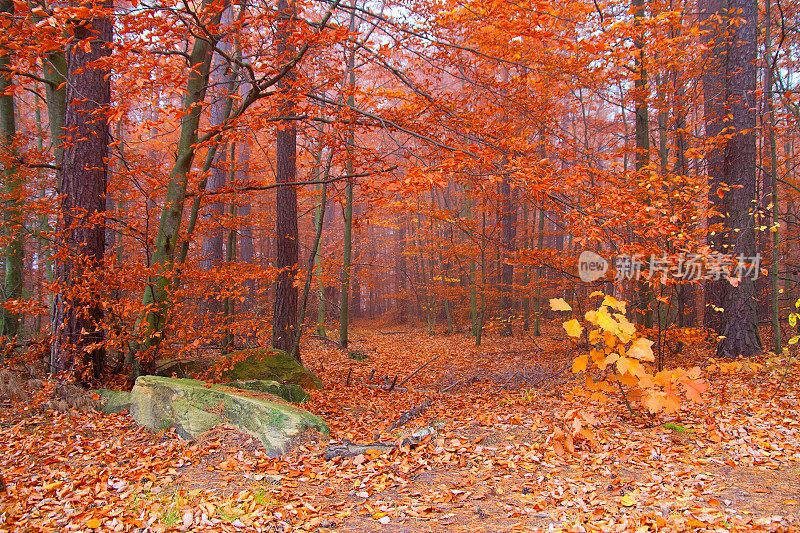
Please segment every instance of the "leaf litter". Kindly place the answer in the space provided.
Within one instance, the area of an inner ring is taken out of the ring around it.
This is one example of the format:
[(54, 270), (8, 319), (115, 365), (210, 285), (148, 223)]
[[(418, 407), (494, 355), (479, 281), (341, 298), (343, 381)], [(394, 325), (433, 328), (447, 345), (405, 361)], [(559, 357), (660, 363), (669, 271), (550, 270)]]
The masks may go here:
[[(308, 342), (304, 360), (326, 383), (304, 407), (324, 417), (331, 427), (331, 443), (395, 443), (396, 449), (325, 460), (325, 443), (309, 437), (284, 458), (268, 459), (255, 439), (223, 425), (193, 441), (184, 441), (168, 430), (153, 432), (139, 428), (128, 415), (105, 415), (92, 411), (42, 409), (27, 398), (12, 399), (0, 409), (0, 468), (6, 491), (0, 494), (0, 530), (17, 532), (92, 531), (258, 531), (796, 531), (800, 514), (800, 427), (797, 362), (763, 358), (744, 363), (734, 372), (717, 372), (701, 345), (689, 349), (678, 364), (688, 367), (705, 363), (710, 386), (700, 406), (688, 403), (671, 415), (633, 417), (619, 398), (601, 404), (571, 392), (576, 380), (569, 369), (577, 352), (554, 325), (542, 337), (509, 339), (488, 335), (479, 349), (467, 335), (429, 336), (415, 327), (386, 336), (379, 327), (356, 329), (354, 348), (371, 353), (364, 361), (351, 360), (328, 344)], [(414, 449), (401, 445), (404, 438), (424, 428), (433, 428)], [(395, 421), (427, 401), (426, 408), (397, 428)], [(402, 381), (428, 362), (399, 389), (388, 391), (392, 382)]]

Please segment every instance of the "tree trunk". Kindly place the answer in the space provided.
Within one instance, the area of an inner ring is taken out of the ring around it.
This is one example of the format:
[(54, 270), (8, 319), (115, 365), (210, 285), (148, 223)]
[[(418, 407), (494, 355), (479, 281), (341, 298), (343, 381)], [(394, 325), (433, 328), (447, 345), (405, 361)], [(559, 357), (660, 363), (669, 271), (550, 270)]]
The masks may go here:
[[(710, 31), (706, 39), (709, 49), (706, 60), (707, 69), (703, 76), (706, 136), (715, 146), (707, 157), (711, 202), (720, 214), (709, 219), (709, 224), (721, 224), (722, 229), (709, 239), (714, 251), (748, 259), (756, 255), (755, 221), (752, 215), (756, 192), (756, 121), (755, 108), (757, 36), (757, 3), (753, 0), (700, 0), (700, 22)], [(707, 324), (711, 324), (722, 338), (718, 346), (718, 355), (728, 357), (749, 356), (761, 352), (761, 342), (758, 330), (754, 279), (744, 274), (734, 287), (726, 278), (709, 283), (707, 300), (723, 311), (706, 310)], [(721, 138), (723, 131), (727, 141)], [(721, 198), (717, 193), (724, 191)]]
[[(225, 216), (226, 204), (218, 196), (211, 202), (206, 218), (211, 232), (203, 238), (201, 266), (204, 271), (210, 271), (221, 266), (225, 260), (224, 247), (225, 238), (222, 222)], [(217, 54), (214, 64), (214, 72), (212, 86), (216, 94), (212, 101), (210, 113), (211, 124), (222, 125), (230, 113), (229, 99), (234, 92), (234, 80), (225, 59)], [(221, 144), (216, 152), (212, 167), (212, 172), (206, 183), (206, 191), (215, 192), (225, 187), (229, 170), (227, 166), (228, 157), (226, 144)], [(215, 276), (215, 282), (211, 284), (203, 302), (204, 310), (211, 324), (217, 323), (219, 316), (223, 311), (223, 304), (219, 297), (220, 287)], [(226, 38), (218, 44), (219, 49), (229, 55), (232, 47)], [(228, 7), (222, 17), (222, 24), (230, 24), (230, 7)], [(231, 158), (231, 168), (234, 160)]]
[[(74, 36), (67, 50), (67, 106), (65, 120), (66, 135), (60, 174), (61, 212), (64, 247), (57, 265), (57, 274), (60, 284), (60, 291), (54, 313), (55, 335), (53, 349), (54, 371), (74, 369), (77, 377), (85, 377), (84, 371), (90, 369), (94, 378), (100, 378), (105, 357), (103, 323), (103, 305), (93, 283), (99, 283), (105, 249), (105, 224), (103, 220), (106, 205), (107, 167), (109, 132), (105, 114), (110, 103), (110, 71), (95, 64), (110, 54), (113, 24), (111, 17), (104, 16), (78, 21), (73, 27)], [(114, 6), (107, 0), (102, 5), (110, 12)], [(81, 43), (85, 40), (92, 41), (88, 50)]]
[[(156, 347), (161, 340), (169, 304), (169, 292), (173, 277), (170, 273), (174, 268), (177, 243), (186, 195), (189, 175), (195, 153), (195, 145), (198, 139), (198, 130), (207, 88), (213, 50), (212, 43), (206, 39), (195, 39), (190, 56), (190, 61), (193, 66), (189, 72), (184, 103), (185, 114), (182, 119), (175, 163), (170, 174), (170, 179), (155, 241), (155, 248), (151, 257), (151, 265), (162, 271), (152, 275), (145, 285), (142, 306), (144, 310), (137, 323), (140, 338), (128, 353), (127, 362), (132, 365), (132, 378), (138, 377), (140, 370), (139, 356), (150, 349)], [(214, 14), (209, 22), (211, 27), (219, 23), (221, 12)], [(212, 0), (204, 0), (202, 8), (209, 8)], [(143, 321), (146, 327), (139, 328)]]
[[(7, 311), (4, 306), (9, 300), (17, 300), (22, 294), (25, 231), (22, 204), (23, 182), (16, 160), (15, 139), (16, 141), (15, 103), (13, 93), (9, 91), (13, 84), (11, 73), (2, 73), (0, 77), (0, 161), (2, 161), (3, 188), (5, 197), (3, 212), (4, 226), (7, 242), (4, 255), (5, 276), (2, 297), (0, 301), (0, 338), (5, 338), (4, 342), (13, 344), (20, 330), (20, 317), (18, 313)], [(14, 6), (11, 0), (1, 0), (0, 5), (0, 20), (9, 26), (14, 13)], [(0, 67), (4, 70), (9, 69), (11, 63), (10, 50), (5, 49), (0, 57)], [(0, 351), (0, 361), (3, 355)]]
[[(346, 197), (344, 211), (344, 242), (343, 261), (341, 282), (340, 319), (340, 345), (346, 349), (348, 344), (348, 332), (350, 317), (350, 287), (352, 263), (352, 229), (353, 207), (353, 178), (348, 178), (346, 186)], [(347, 108), (351, 110), (355, 108), (355, 100), (353, 92), (355, 85), (355, 49), (349, 51), (346, 70), (345, 74), (350, 92), (347, 98)], [(353, 125), (350, 124), (346, 139), (347, 151), (345, 170), (348, 175), (353, 174), (353, 152), (354, 136)], [(348, 30), (352, 33), (356, 31), (355, 4), (353, 3)]]
[[(634, 83), (635, 89), (635, 134), (636, 148), (635, 167), (638, 179), (642, 178), (641, 174), (649, 164), (649, 114), (647, 92), (647, 72), (645, 63), (644, 44), (638, 34), (635, 40), (636, 54), (635, 59), (636, 67)], [(652, 289), (647, 281), (640, 281), (638, 288), (638, 305), (641, 316), (641, 324), (646, 328), (653, 328), (653, 311), (651, 307), (653, 299)], [(633, 0), (632, 5), (634, 9), (634, 20), (635, 26), (639, 27), (644, 16), (644, 0)]]
[(514, 272), (513, 255), (516, 249), (517, 216), (517, 199), (518, 191), (515, 187), (513, 191), (505, 171), (501, 184), (501, 194), (503, 202), (503, 211), (501, 215), (502, 237), (501, 283), (500, 288), (501, 294), (500, 301), (501, 317), (503, 324), (500, 332), (502, 336), (511, 336), (513, 332), (512, 322), (513, 306), (513, 284)]
[[(276, 149), (276, 184), (286, 184), (276, 189), (276, 256), (275, 265), (278, 269), (275, 292), (272, 341), (273, 347), (291, 353), (293, 345), (295, 331), (298, 326), (298, 289), (295, 283), (298, 270), (299, 247), (297, 219), (297, 189), (293, 184), (296, 180), (296, 128), (293, 121), (287, 120), (278, 127)], [(291, 41), (291, 26), (295, 13), (294, 4), (290, 7), (286, 0), (278, 0), (279, 28), (276, 35), (278, 56), (283, 63), (293, 55)], [(295, 102), (290, 94), (295, 76), (290, 72), (279, 82), (278, 91), (284, 93), (279, 108), (280, 115), (287, 116), (293, 115)], [(301, 357), (299, 349), (293, 354), (299, 362)]]
[(771, 235), (771, 260), (769, 282), (770, 305), (773, 340), (772, 347), (775, 354), (780, 354), (782, 351), (780, 327), (779, 288), (778, 270), (779, 264), (779, 231), (780, 223), (778, 215), (778, 197), (777, 182), (778, 164), (776, 134), (775, 129), (776, 121), (773, 97), (774, 75), (774, 58), (772, 50), (771, 31), (772, 22), (771, 15), (771, 0), (765, 0), (765, 66), (766, 70), (764, 95), (766, 107), (765, 119), (767, 120), (770, 157), (769, 192), (768, 205), (764, 207), (765, 211), (770, 213), (771, 231), (766, 235)]

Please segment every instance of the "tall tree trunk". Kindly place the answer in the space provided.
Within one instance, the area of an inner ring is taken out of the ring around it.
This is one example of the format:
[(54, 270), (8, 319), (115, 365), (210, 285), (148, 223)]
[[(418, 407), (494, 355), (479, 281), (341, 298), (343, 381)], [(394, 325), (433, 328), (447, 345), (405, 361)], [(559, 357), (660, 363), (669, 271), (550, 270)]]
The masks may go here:
[[(684, 87), (682, 82), (679, 78), (677, 68), (672, 68), (672, 75), (674, 94), (674, 122), (675, 164), (674, 173), (684, 179), (688, 176), (689, 171), (687, 159), (686, 132), (686, 109)], [(694, 283), (681, 282), (678, 286), (678, 327), (688, 327), (695, 326), (697, 322), (697, 315), (695, 301), (697, 289)]]
[[(0, 338), (5, 338), (5, 342), (13, 343), (20, 330), (20, 314), (6, 310), (4, 306), (9, 300), (17, 300), (22, 294), (25, 232), (22, 205), (23, 181), (16, 160), (15, 139), (16, 141), (15, 103), (13, 93), (10, 89), (13, 85), (12, 74), (4, 72), (0, 76), (0, 160), (2, 167), (4, 200), (3, 217), (7, 242), (4, 252), (5, 276), (2, 297), (0, 301)], [(5, 27), (11, 26), (14, 12), (14, 6), (12, 0), (0, 0), (0, 19)], [(4, 49), (0, 61), (0, 67), (5, 71), (10, 69), (11, 61), (10, 50)]]
[[(649, 164), (649, 114), (647, 92), (647, 72), (645, 63), (644, 44), (641, 38), (638, 34), (635, 40), (636, 53), (635, 58), (636, 66), (634, 83), (635, 91), (635, 134), (636, 148), (635, 167), (638, 179), (642, 178), (641, 174)], [(641, 316), (641, 324), (646, 328), (653, 328), (653, 311), (651, 307), (653, 299), (652, 289), (647, 281), (640, 281), (638, 289), (638, 305)], [(644, 16), (644, 0), (632, 0), (632, 5), (634, 9), (634, 25), (639, 27)]]
[(405, 251), (406, 243), (406, 215), (403, 213), (398, 216), (398, 237), (395, 273), (395, 290), (397, 295), (395, 299), (397, 310), (399, 324), (405, 324), (408, 320), (408, 289), (406, 279), (407, 271)]
[[(239, 262), (246, 264), (252, 264), (255, 258), (255, 254), (253, 228), (251, 220), (252, 208), (250, 201), (247, 199), (242, 199), (242, 203), (239, 207), (239, 215), (242, 221), (242, 225), (239, 231), (240, 235), (239, 254)], [(256, 294), (255, 279), (249, 278), (244, 281), (244, 299), (242, 302), (241, 307), (244, 312), (251, 312), (255, 305)], [(251, 151), (250, 145), (244, 141), (239, 152), (239, 170), (240, 179), (244, 181), (249, 180), (250, 172), (249, 166)]]
[[(534, 310), (534, 336), (541, 336), (541, 316), (543, 311), (542, 298), (542, 287), (544, 283), (544, 268), (540, 265), (536, 270), (536, 298)], [(538, 214), (537, 243), (537, 249), (540, 254), (540, 258), (544, 246), (545, 214), (544, 209), (540, 207)]]
[[(317, 313), (316, 330), (317, 334), (323, 337), (327, 337), (327, 332), (325, 326), (326, 317), (325, 296), (324, 290), (325, 286), (322, 259), (322, 254), (318, 251), (314, 255), (314, 274), (317, 280)], [(326, 203), (326, 199), (323, 195), (327, 193), (325, 186), (320, 184), (319, 189), (321, 196), (315, 208), (314, 219), (314, 225), (315, 231), (321, 234), (324, 222), (324, 211)], [(317, 168), (321, 163), (321, 148), (317, 156)]]
[[(521, 308), (523, 323), (523, 331), (529, 331), (530, 319), (530, 286), (530, 266), (526, 265), (523, 268), (523, 277), (522, 284), (524, 288), (523, 291), (524, 296), (522, 297)], [(523, 218), (523, 246), (526, 250), (530, 250), (531, 240), (529, 222), (529, 210), (528, 203), (524, 202), (522, 206)]]
[[(59, 300), (55, 307), (54, 370), (61, 371), (74, 368), (77, 377), (85, 377), (84, 370), (90, 369), (94, 378), (100, 378), (105, 357), (103, 323), (103, 305), (93, 285), (102, 268), (105, 250), (105, 224), (103, 220), (106, 205), (107, 169), (109, 134), (106, 114), (110, 101), (110, 72), (95, 63), (110, 55), (113, 22), (109, 16), (98, 16), (90, 19), (77, 21), (73, 28), (73, 38), (67, 50), (67, 107), (65, 119), (65, 139), (60, 174), (61, 212), (64, 247), (57, 265), (57, 274), (60, 284)], [(101, 5), (110, 13), (113, 8), (112, 2), (107, 0)], [(88, 49), (82, 44), (90, 40)]]
[[(343, 261), (341, 282), (340, 319), (340, 345), (346, 349), (348, 344), (348, 333), (350, 318), (350, 289), (352, 262), (352, 249), (353, 187), (353, 177), (348, 177), (346, 187), (346, 197), (344, 211), (344, 242)], [(349, 91), (346, 107), (352, 111), (355, 106), (355, 98), (353, 93), (356, 81), (354, 69), (355, 65), (355, 48), (349, 51), (345, 75), (347, 80)], [(345, 170), (348, 175), (353, 174), (354, 125), (350, 124), (346, 139), (347, 152)], [(349, 31), (352, 33), (356, 31), (355, 1), (353, 1), (349, 25)]]
[(773, 342), (773, 352), (779, 355), (782, 351), (780, 328), (779, 285), (778, 273), (779, 267), (779, 231), (777, 178), (778, 166), (777, 148), (775, 127), (776, 123), (773, 95), (774, 79), (774, 59), (772, 48), (771, 29), (772, 25), (771, 10), (771, 0), (765, 0), (765, 66), (766, 70), (764, 95), (766, 106), (765, 113), (768, 126), (768, 133), (770, 157), (769, 183), (770, 187), (769, 204), (765, 207), (765, 211), (770, 213), (771, 225), (768, 235), (772, 234), (771, 251), (771, 260), (769, 281)]
[[(210, 271), (221, 266), (225, 260), (224, 247), (225, 238), (222, 222), (225, 216), (226, 204), (218, 196), (211, 202), (206, 218), (211, 232), (203, 238), (201, 266), (203, 270)], [(229, 99), (235, 90), (234, 85), (235, 81), (225, 59), (220, 55), (215, 55), (213, 73), (209, 76), (214, 78), (212, 84), (215, 94), (211, 104), (210, 117), (211, 124), (222, 125), (230, 113)], [(228, 159), (227, 146), (223, 143), (216, 151), (213, 163), (211, 176), (207, 179), (206, 188), (207, 192), (215, 192), (225, 187), (228, 173), (227, 163)], [(216, 323), (223, 310), (223, 304), (219, 297), (220, 287), (217, 280), (209, 289), (203, 301), (204, 310), (211, 324)], [(230, 54), (231, 46), (227, 38), (219, 42), (218, 47), (223, 53)], [(221, 20), (223, 24), (230, 24), (230, 6), (224, 12)], [(233, 167), (233, 159), (231, 159), (231, 167)]]
[[(272, 343), (274, 348), (291, 353), (296, 329), (298, 325), (298, 289), (295, 283), (298, 270), (299, 249), (297, 217), (296, 162), (296, 128), (293, 120), (288, 119), (279, 126), (277, 134), (276, 149), (276, 183), (283, 185), (276, 189), (276, 256), (275, 265), (278, 269), (275, 291)], [(285, 62), (294, 54), (291, 42), (291, 28), (295, 13), (294, 3), (290, 6), (286, 0), (278, 0), (279, 24), (276, 36), (277, 44), (277, 54), (281, 62)], [(282, 116), (291, 116), (294, 112), (295, 103), (291, 93), (295, 76), (290, 72), (279, 82), (278, 91), (282, 93), (279, 111)], [(299, 347), (293, 355), (299, 362), (301, 358)]]
[[(227, 354), (234, 349), (234, 335), (232, 330), (232, 326), (235, 317), (234, 298), (229, 295), (222, 300), (222, 313), (225, 329), (222, 336), (221, 343), (222, 353)], [(229, 229), (225, 245), (225, 262), (229, 266), (236, 261), (237, 234), (236, 227)], [(237, 215), (237, 206), (235, 196), (229, 207), (229, 213), (232, 220), (235, 220)], [(232, 143), (230, 149), (230, 158), (232, 162), (236, 160), (236, 143)], [(235, 165), (233, 165), (230, 171), (231, 181), (234, 179), (236, 170)]]
[[(721, 224), (722, 229), (709, 239), (715, 251), (751, 259), (756, 253), (755, 222), (753, 215), (756, 190), (756, 122), (755, 107), (758, 3), (754, 0), (700, 0), (700, 21), (709, 32), (705, 40), (709, 47), (706, 60), (707, 68), (703, 75), (706, 136), (715, 145), (707, 157), (711, 202), (720, 214), (709, 220), (709, 224)], [(706, 318), (721, 337), (717, 354), (728, 357), (749, 356), (761, 352), (761, 342), (758, 330), (754, 281), (750, 275), (743, 275), (735, 287), (725, 278), (708, 284), (708, 300), (723, 311), (707, 309)], [(721, 197), (716, 193), (724, 191)]]

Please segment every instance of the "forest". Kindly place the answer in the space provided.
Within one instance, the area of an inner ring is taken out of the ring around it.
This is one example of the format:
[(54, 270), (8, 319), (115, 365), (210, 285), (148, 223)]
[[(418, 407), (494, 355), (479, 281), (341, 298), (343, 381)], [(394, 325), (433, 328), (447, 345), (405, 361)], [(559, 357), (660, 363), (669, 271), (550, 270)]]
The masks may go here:
[(0, 276), (0, 531), (792, 531), (800, 529), (800, 416), (799, 409), (800, 223), (794, 202), (800, 188), (800, 80), (794, 70), (799, 57), (800, 5), (792, 0), (274, 0), (0, 0), (0, 157), (3, 267)]

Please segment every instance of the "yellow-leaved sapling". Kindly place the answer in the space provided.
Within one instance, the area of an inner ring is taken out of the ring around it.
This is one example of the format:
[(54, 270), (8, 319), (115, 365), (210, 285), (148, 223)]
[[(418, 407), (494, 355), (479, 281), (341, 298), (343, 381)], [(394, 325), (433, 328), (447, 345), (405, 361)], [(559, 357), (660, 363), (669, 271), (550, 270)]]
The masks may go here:
[[(584, 328), (588, 329), (589, 353), (579, 354), (573, 361), (572, 369), (574, 373), (586, 372), (584, 388), (593, 400), (607, 401), (609, 393), (620, 392), (628, 408), (632, 411), (631, 402), (636, 402), (653, 414), (661, 412), (674, 413), (681, 405), (681, 390), (686, 398), (695, 403), (701, 403), (708, 384), (701, 378), (701, 368), (695, 367), (687, 370), (682, 368), (667, 369), (654, 373), (651, 364), (655, 360), (652, 348), (652, 341), (638, 334), (636, 327), (626, 317), (626, 302), (597, 291), (589, 297), (603, 297), (598, 309), (585, 312), (583, 325), (576, 317), (563, 323), (569, 337), (578, 338), (583, 334)], [(569, 304), (562, 299), (550, 299), (551, 309), (558, 311), (571, 311)]]

